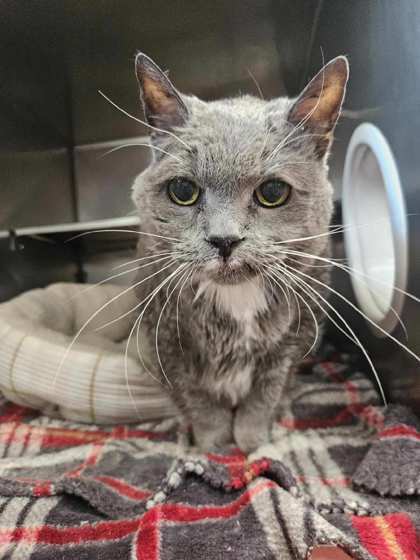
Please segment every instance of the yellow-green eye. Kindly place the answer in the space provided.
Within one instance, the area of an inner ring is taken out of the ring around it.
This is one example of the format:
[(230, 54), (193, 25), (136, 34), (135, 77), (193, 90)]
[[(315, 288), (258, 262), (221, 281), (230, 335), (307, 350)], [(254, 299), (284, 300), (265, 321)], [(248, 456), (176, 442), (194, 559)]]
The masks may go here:
[(200, 188), (193, 182), (185, 178), (180, 177), (172, 179), (168, 182), (167, 187), (168, 195), (172, 201), (179, 205), (188, 206), (192, 205), (196, 203), (200, 195)]
[(291, 191), (291, 186), (287, 183), (281, 180), (271, 179), (264, 182), (260, 185), (257, 188), (254, 192), (254, 197), (257, 203), (264, 207), (271, 208), (280, 206), (286, 203), (289, 198)]

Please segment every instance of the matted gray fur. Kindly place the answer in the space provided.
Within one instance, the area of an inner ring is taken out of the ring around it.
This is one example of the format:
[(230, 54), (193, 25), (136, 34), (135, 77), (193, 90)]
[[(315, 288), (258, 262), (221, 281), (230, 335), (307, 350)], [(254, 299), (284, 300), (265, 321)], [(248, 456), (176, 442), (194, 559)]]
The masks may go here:
[[(308, 256), (329, 256), (328, 231), (332, 209), (332, 188), (328, 180), (327, 160), (333, 131), (342, 106), (348, 74), (348, 62), (340, 56), (327, 64), (296, 99), (280, 98), (267, 101), (248, 95), (208, 102), (178, 92), (168, 78), (150, 58), (141, 53), (136, 56), (136, 70), (145, 116), (151, 132), (153, 158), (148, 168), (136, 179), (133, 189), (133, 199), (140, 215), (142, 227), (138, 249), (140, 269), (136, 284), (141, 312), (133, 330), (140, 325), (139, 344), (148, 341), (150, 373), (161, 380), (192, 430), (195, 443), (206, 451), (234, 441), (246, 453), (269, 441), (272, 421), (279, 407), (290, 376), (314, 343), (326, 292), (319, 283), (308, 288), (308, 277), (327, 283), (329, 270)], [(254, 191), (267, 180), (281, 181), (289, 186), (290, 194), (285, 204), (275, 207), (260, 206)], [(168, 194), (168, 187), (175, 178), (200, 190), (197, 202), (187, 206), (176, 204)]]

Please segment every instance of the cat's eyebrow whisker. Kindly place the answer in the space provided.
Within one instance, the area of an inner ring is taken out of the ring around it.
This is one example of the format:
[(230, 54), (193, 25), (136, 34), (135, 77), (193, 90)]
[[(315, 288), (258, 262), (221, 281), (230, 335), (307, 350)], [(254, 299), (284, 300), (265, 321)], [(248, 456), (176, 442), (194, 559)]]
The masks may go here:
[(192, 148), (188, 144), (171, 131), (164, 130), (157, 127), (153, 126), (129, 113), (125, 110), (119, 106), (107, 96), (100, 90), (97, 92), (107, 101), (113, 106), (125, 115), (131, 119), (145, 126), (154, 131), (165, 134), (175, 139), (186, 147), (190, 150)]
[(152, 232), (146, 232), (137, 230), (125, 229), (98, 229), (91, 231), (83, 232), (72, 237), (66, 240), (66, 242), (70, 242), (81, 237), (98, 233), (129, 233), (136, 234), (140, 236), (142, 235), (166, 240), (171, 241), (179, 242), (181, 239), (150, 233)]
[[(305, 134), (302, 134), (294, 138), (289, 138), (289, 140), (283, 144), (280, 145), (280, 148), (278, 147), (271, 153), (267, 159), (269, 161), (273, 159), (278, 153), (281, 149), (283, 149), (296, 142), (302, 141), (303, 139), (320, 137), (324, 137), (324, 135), (323, 134), (315, 133), (309, 133)], [(310, 163), (314, 163), (312, 162), (307, 162)]]
[(110, 154), (125, 148), (132, 147), (144, 147), (154, 150), (158, 151), (176, 160), (177, 161), (182, 163), (182, 159), (159, 147), (152, 144), (142, 143), (129, 143), (131, 144), (126, 144), (115, 147), (100, 155), (99, 157), (102, 158)]
[(250, 77), (254, 83), (258, 91), (259, 95), (262, 100), (264, 100), (264, 96), (261, 87), (253, 73), (248, 69), (247, 68), (247, 72)]
[(307, 115), (301, 119), (285, 137), (282, 141), (273, 151), (269, 158), (270, 159), (280, 151), (284, 146), (289, 138), (296, 132), (301, 128), (302, 128), (315, 112), (318, 108), (319, 104), (320, 104), (324, 89), (325, 81), (325, 67), (323, 67), (322, 72), (322, 79), (321, 90), (316, 103), (312, 109), (312, 110), (307, 113)]

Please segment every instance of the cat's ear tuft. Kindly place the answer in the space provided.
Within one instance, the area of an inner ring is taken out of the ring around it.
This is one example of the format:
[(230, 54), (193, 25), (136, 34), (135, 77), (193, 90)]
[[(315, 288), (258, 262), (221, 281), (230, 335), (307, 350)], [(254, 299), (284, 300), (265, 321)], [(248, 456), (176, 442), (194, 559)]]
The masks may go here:
[(146, 120), (152, 126), (167, 131), (184, 124), (188, 116), (188, 110), (180, 95), (167, 76), (148, 56), (142, 53), (138, 53), (135, 60), (135, 70), (140, 90), (140, 95)]
[(339, 117), (345, 94), (349, 71), (347, 58), (339, 55), (324, 66), (305, 88), (294, 103), (288, 115), (288, 121), (295, 126), (313, 132), (318, 155), (322, 157), (327, 152), (331, 142), (335, 125)]

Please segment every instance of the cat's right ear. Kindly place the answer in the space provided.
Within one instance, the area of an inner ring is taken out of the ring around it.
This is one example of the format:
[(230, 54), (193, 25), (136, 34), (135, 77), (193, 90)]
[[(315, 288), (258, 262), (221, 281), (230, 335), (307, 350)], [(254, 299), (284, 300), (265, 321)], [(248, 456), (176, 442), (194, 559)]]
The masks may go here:
[(138, 53), (135, 60), (135, 69), (140, 91), (140, 95), (146, 120), (152, 126), (167, 131), (184, 124), (188, 116), (188, 110), (180, 95), (167, 76), (148, 56), (142, 53)]
[(301, 130), (308, 129), (313, 135), (313, 139), (316, 145), (318, 155), (322, 157), (326, 154), (332, 141), (333, 131), (340, 114), (345, 94), (349, 73), (349, 65), (345, 56), (338, 56), (325, 65), (309, 83), (294, 103), (288, 115), (288, 121), (295, 126), (295, 130)]

